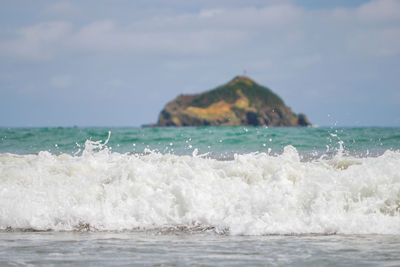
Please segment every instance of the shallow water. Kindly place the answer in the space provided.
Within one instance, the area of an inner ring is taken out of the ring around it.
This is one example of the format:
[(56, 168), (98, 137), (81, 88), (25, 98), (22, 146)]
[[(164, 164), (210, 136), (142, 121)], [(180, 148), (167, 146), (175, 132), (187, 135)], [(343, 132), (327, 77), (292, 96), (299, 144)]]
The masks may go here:
[(317, 236), (313, 235), (275, 236), (232, 236), (203, 233), (192, 234), (179, 232), (164, 233), (148, 232), (100, 233), (74, 232), (11, 233), (2, 232), (0, 236), (0, 266), (30, 265), (85, 266), (112, 266), (123, 265), (150, 266), (180, 266), (184, 265), (219, 266), (246, 266), (250, 265), (285, 266), (400, 266), (399, 248), (400, 237), (388, 235), (343, 235)]

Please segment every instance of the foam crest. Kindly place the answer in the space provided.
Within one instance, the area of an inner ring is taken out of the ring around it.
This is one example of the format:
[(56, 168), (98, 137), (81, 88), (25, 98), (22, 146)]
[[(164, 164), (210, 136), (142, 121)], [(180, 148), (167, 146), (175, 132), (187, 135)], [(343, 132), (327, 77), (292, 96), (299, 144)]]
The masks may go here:
[(199, 156), (195, 153), (191, 156), (180, 156), (160, 153), (134, 154), (113, 153), (101, 143), (89, 143), (80, 157), (67, 154), (55, 155), (47, 152), (31, 155), (0, 154), (0, 229), (25, 229), (66, 231), (83, 229), (100, 230), (117, 230), (156, 229), (174, 227), (212, 229), (219, 233), (253, 235), (276, 234), (304, 234), (308, 233), (329, 234), (335, 233), (350, 234), (400, 234), (400, 152), (388, 151), (378, 157), (357, 158), (343, 155), (332, 158), (303, 162), (294, 147), (286, 146), (282, 155), (259, 153), (235, 155), (234, 159), (222, 161)]

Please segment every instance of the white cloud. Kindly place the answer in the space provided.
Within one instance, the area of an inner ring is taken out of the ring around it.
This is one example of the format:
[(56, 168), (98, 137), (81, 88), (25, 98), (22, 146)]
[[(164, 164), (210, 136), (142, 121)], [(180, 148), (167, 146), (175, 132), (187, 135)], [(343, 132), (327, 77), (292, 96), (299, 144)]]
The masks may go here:
[(396, 0), (376, 0), (367, 3), (356, 9), (356, 14), (361, 20), (373, 22), (392, 21), (400, 21), (400, 1)]
[[(17, 30), (17, 38), (0, 42), (0, 53), (36, 60), (51, 59), (60, 54), (74, 53), (79, 50), (88, 53), (119, 54), (125, 55), (128, 53), (150, 55), (188, 55), (201, 56), (256, 48), (264, 57), (291, 56), (295, 53), (297, 58), (310, 58), (317, 54), (322, 54), (327, 51), (346, 50), (367, 56), (374, 54), (380, 56), (399, 54), (398, 43), (400, 1), (386, 0), (376, 0), (356, 8), (345, 8), (330, 10), (318, 10), (308, 11), (295, 5), (275, 3), (259, 8), (254, 7), (218, 8), (203, 9), (197, 12), (151, 17), (140, 20), (132, 19), (130, 23), (122, 24), (115, 20), (98, 20), (72, 28), (72, 24), (68, 22), (53, 22), (41, 23)], [(59, 2), (46, 9), (55, 13), (73, 9), (69, 2)], [(370, 25), (373, 20), (391, 21), (391, 24)], [(317, 61), (311, 60), (307, 65)], [(377, 53), (371, 53), (372, 49)]]
[(235, 8), (229, 8), (203, 9), (196, 13), (188, 13), (171, 16), (158, 17), (143, 21), (136, 22), (133, 26), (149, 30), (166, 30), (170, 29), (177, 30), (193, 30), (217, 28), (220, 29), (249, 29), (249, 27), (254, 27), (258, 28), (267, 27), (280, 27), (294, 22), (301, 17), (303, 13), (303, 9), (292, 5), (273, 5), (260, 8), (251, 7)]
[(69, 35), (71, 30), (70, 24), (66, 22), (54, 22), (40, 23), (32, 26), (24, 27), (16, 31), (17, 39), (0, 42), (0, 52), (8, 55), (10, 54), (21, 58), (33, 60), (44, 60), (52, 58), (54, 54), (58, 53)]
[(159, 29), (156, 25), (147, 24), (150, 29), (145, 29), (133, 27), (129, 28), (119, 28), (116, 22), (109, 20), (97, 21), (83, 27), (73, 37), (72, 42), (76, 48), (104, 52), (125, 53), (127, 52), (161, 54), (170, 53), (174, 54), (211, 53), (219, 50), (226, 46), (234, 45), (238, 42), (244, 40), (246, 34), (239, 31), (228, 29), (197, 29), (192, 31), (190, 28), (182, 29), (178, 29), (171, 27), (163, 29)]
[[(280, 5), (261, 8), (246, 8), (207, 10), (203, 10), (197, 13), (190, 13), (151, 18), (140, 21), (134, 21), (129, 25), (123, 26), (112, 20), (98, 20), (77, 28), (73, 33), (71, 24), (67, 22), (53, 22), (41, 23), (17, 30), (17, 39), (0, 42), (0, 48), (8, 54), (27, 59), (39, 60), (50, 59), (59, 52), (82, 50), (87, 52), (168, 54), (197, 55), (220, 52), (232, 47), (236, 47), (246, 41), (255, 30), (251, 27), (257, 28), (270, 26), (272, 27), (284, 25), (299, 17), (300, 9), (287, 5)], [(71, 6), (65, 2), (60, 2), (49, 7), (46, 11), (55, 13), (70, 10)]]
[(220, 8), (221, 9), (209, 9), (201, 10), (199, 14), (199, 17), (202, 18), (211, 18), (219, 15), (223, 13), (224, 11), (224, 10)]

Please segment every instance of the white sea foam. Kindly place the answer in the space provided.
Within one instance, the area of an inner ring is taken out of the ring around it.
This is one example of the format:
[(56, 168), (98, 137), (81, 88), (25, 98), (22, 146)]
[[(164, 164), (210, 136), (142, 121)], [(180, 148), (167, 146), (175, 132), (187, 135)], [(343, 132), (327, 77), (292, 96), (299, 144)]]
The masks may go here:
[(400, 234), (400, 152), (389, 151), (378, 157), (361, 158), (349, 157), (339, 154), (334, 158), (302, 162), (295, 148), (287, 145), (282, 155), (270, 155), (262, 153), (236, 155), (233, 160), (223, 161), (198, 156), (196, 151), (192, 156), (180, 156), (168, 154), (150, 153), (139, 155), (112, 153), (106, 148), (95, 151), (102, 144), (87, 142), (85, 150), (80, 157), (66, 154), (56, 155), (45, 152), (33, 155), (0, 154), (0, 229), (73, 230), (84, 228), (95, 230), (119, 230), (150, 229), (176, 226), (190, 228), (211, 228), (220, 233), (252, 235), (275, 234), (337, 233), (350, 234)]

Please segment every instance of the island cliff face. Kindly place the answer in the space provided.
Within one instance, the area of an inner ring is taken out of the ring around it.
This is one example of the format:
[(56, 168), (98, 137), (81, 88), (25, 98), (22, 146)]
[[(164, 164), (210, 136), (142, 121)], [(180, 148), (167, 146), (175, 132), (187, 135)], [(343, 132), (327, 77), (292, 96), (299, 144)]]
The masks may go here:
[(167, 104), (160, 114), (158, 122), (154, 126), (239, 126), (243, 125), (262, 126), (306, 126), (311, 125), (307, 118), (304, 114), (296, 114), (292, 112), (290, 108), (285, 105), (282, 99), (267, 88), (259, 85), (249, 78), (242, 76), (238, 76), (226, 84), (201, 94), (191, 95), (181, 95)]

